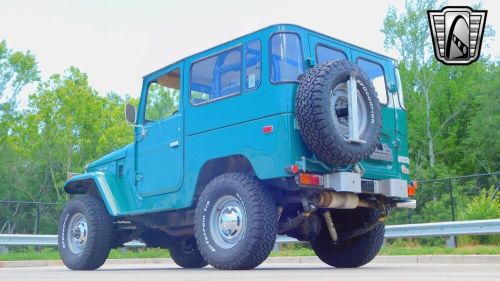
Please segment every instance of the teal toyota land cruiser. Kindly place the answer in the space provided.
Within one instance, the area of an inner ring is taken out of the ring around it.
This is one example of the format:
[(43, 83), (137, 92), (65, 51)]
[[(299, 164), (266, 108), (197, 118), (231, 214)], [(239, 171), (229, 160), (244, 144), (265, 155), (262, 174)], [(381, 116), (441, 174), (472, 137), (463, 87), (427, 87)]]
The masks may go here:
[(268, 27), (180, 60), (145, 76), (138, 108), (127, 104), (125, 113), (136, 134), (132, 143), (89, 164), (84, 173), (72, 177), (64, 185), (65, 192), (76, 195), (67, 204), (61, 216), (59, 231), (59, 249), (64, 264), (73, 270), (98, 269), (105, 261), (111, 249), (133, 240), (143, 241), (147, 246), (169, 249), (173, 261), (184, 268), (200, 268), (209, 264), (218, 269), (251, 269), (262, 263), (272, 251), (277, 235), (285, 235), (308, 242), (321, 260), (334, 267), (356, 267), (366, 264), (377, 255), (384, 238), (384, 219), (393, 208), (411, 205), (416, 186), (410, 181), (406, 117), (398, 70), (393, 59), (295, 25), (281, 24)]

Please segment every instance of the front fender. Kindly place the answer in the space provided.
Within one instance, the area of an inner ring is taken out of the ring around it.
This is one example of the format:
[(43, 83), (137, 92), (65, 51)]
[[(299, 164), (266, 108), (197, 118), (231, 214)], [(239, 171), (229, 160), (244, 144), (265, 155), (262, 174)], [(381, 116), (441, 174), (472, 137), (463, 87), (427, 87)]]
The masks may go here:
[(116, 180), (114, 175), (110, 173), (97, 171), (74, 176), (65, 183), (64, 188), (65, 192), (72, 194), (82, 194), (86, 193), (89, 188), (96, 188), (99, 192), (103, 201), (105, 204), (109, 214), (113, 216), (116, 216), (123, 212), (120, 207), (120, 206), (113, 195), (111, 190), (112, 186), (116, 186)]

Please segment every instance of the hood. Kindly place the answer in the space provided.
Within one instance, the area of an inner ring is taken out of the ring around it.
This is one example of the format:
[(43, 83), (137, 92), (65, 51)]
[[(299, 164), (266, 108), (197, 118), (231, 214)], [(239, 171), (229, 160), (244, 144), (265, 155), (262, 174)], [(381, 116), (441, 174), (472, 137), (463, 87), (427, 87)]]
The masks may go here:
[(117, 161), (117, 160), (125, 158), (127, 156), (127, 152), (128, 148), (133, 144), (130, 144), (122, 148), (112, 152), (100, 158), (93, 162), (88, 165), (87, 169), (89, 169), (103, 165), (110, 162)]

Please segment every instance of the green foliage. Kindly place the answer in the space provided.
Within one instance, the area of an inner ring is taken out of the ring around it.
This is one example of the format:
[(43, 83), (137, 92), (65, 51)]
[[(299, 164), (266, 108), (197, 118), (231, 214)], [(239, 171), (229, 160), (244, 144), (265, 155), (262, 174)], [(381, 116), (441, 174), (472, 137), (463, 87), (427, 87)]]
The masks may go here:
[(462, 218), (466, 220), (497, 219), (500, 218), (500, 197), (498, 196), (493, 197), (494, 193), (494, 188), (481, 190), (481, 193), (473, 198), (466, 206), (465, 210), (463, 211)]
[[(500, 163), (500, 117), (498, 113), (499, 103), (500, 72), (498, 62), (484, 56), (479, 61), (467, 66), (450, 66), (439, 63), (434, 59), (427, 19), (427, 10), (440, 8), (444, 5), (432, 0), (421, 1), (408, 0), (402, 13), (398, 15), (395, 8), (390, 8), (384, 20), (385, 46), (399, 52), (401, 57), (399, 65), (408, 113), (409, 144), (413, 178), (426, 179), (477, 173), (498, 171)], [(486, 37), (495, 33), (489, 28)]]
[[(68, 172), (82, 172), (87, 163), (132, 141), (133, 131), (123, 118), (123, 110), (125, 102), (138, 103), (127, 97), (123, 98), (115, 93), (109, 93), (105, 96), (99, 94), (89, 85), (87, 75), (74, 67), (70, 67), (64, 74), (55, 74), (45, 81), (39, 83), (35, 92), (30, 94), (28, 110), (19, 110), (16, 106), (17, 96), (24, 86), (40, 80), (35, 57), (29, 53), (15, 52), (7, 48), (4, 40), (0, 44), (0, 200), (15, 200), (65, 202), (67, 198), (62, 189)], [(33, 232), (35, 228), (35, 209), (24, 206), (3, 206), (0, 215), (0, 232)], [(58, 222), (51, 217), (41, 216), (40, 233), (50, 230), (53, 234), (54, 224)]]
[(124, 102), (117, 94), (110, 94), (106, 97), (99, 96), (97, 92), (91, 88), (86, 75), (75, 68), (71, 67), (64, 75), (54, 75), (47, 81), (40, 84), (37, 90), (29, 99), (29, 110), (23, 113), (23, 118), (13, 132), (11, 138), (15, 138), (18, 145), (15, 149), (21, 154), (27, 156), (25, 167), (35, 166), (34, 170), (40, 173), (36, 177), (45, 184), (34, 187), (45, 194), (52, 194), (47, 200), (61, 200), (63, 196), (62, 187), (66, 178), (67, 172), (82, 171), (85, 164), (95, 159), (104, 152), (109, 152), (131, 141), (132, 137), (132, 131), (124, 121), (122, 112)]
[[(19, 169), (18, 163), (22, 160), (22, 156), (17, 153), (16, 148), (17, 144), (15, 140), (12, 136), (13, 129), (15, 128), (22, 118), (20, 113), (16, 111), (16, 97), (25, 86), (39, 80), (39, 73), (35, 57), (29, 52), (15, 52), (8, 47), (5, 41), (0, 41), (0, 198), (6, 198), (13, 192), (12, 185), (21, 184), (21, 180), (13, 176)], [(10, 186), (6, 186), (8, 182)]]
[(166, 118), (174, 113), (178, 108), (180, 90), (176, 89), (165, 87), (157, 83), (154, 83), (149, 86), (148, 97), (146, 105), (146, 119), (151, 121), (155, 121), (160, 120)]
[(22, 52), (15, 52), (8, 48), (5, 40), (0, 41), (0, 101), (4, 100), (3, 108), (6, 104), (14, 105), (15, 99), (24, 86), (31, 83), (39, 80), (39, 72), (37, 67), (37, 63), (34, 56), (28, 51), (24, 53)]
[[(479, 195), (474, 197), (466, 206), (461, 215), (461, 219), (466, 220), (496, 219), (500, 218), (500, 196), (495, 196), (495, 190), (493, 187), (489, 189), (483, 189)], [(460, 238), (459, 242), (466, 244), (493, 244), (500, 245), (500, 235), (492, 235), (488, 236), (469, 236)]]

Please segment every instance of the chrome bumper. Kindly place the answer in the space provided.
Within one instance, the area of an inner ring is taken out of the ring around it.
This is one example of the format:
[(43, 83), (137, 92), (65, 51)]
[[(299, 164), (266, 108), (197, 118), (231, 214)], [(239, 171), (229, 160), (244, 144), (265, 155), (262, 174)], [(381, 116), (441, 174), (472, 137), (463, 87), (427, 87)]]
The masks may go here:
[(387, 197), (408, 198), (408, 184), (406, 180), (397, 179), (369, 180), (361, 179), (361, 175), (356, 173), (346, 172), (339, 172), (331, 174), (324, 175), (323, 179), (324, 187), (328, 189), (332, 189), (338, 192), (366, 193), (381, 194)]

